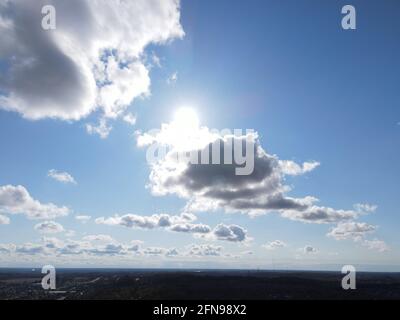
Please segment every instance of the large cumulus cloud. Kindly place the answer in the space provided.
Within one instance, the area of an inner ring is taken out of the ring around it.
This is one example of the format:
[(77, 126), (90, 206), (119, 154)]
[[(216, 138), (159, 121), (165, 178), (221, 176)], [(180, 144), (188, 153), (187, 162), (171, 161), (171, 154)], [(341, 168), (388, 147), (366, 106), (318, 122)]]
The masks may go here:
[[(88, 115), (97, 108), (101, 109), (105, 117), (114, 118), (122, 114), (135, 98), (148, 94), (150, 85), (149, 70), (146, 65), (144, 50), (151, 43), (161, 44), (175, 38), (182, 37), (184, 33), (180, 24), (180, 0), (137, 0), (133, 1), (85, 0), (40, 0), (34, 1), (16, 0), (12, 1), (0, 0), (0, 31), (2, 38), (0, 45), (0, 61), (3, 66), (0, 70), (0, 108), (20, 113), (23, 117), (31, 119), (54, 118), (66, 120), (78, 120)], [(41, 8), (45, 5), (53, 5), (56, 9), (57, 30), (43, 30), (41, 24), (42, 19)]]
[[(172, 122), (162, 125), (160, 130), (137, 134), (138, 145), (152, 150), (154, 145), (160, 148), (166, 147), (165, 155), (150, 162), (151, 169), (149, 187), (155, 195), (175, 194), (188, 200), (186, 210), (191, 211), (204, 211), (220, 209), (227, 211), (244, 212), (253, 215), (264, 214), (270, 212), (279, 212), (283, 217), (304, 222), (323, 223), (332, 223), (356, 218), (360, 213), (354, 210), (339, 210), (324, 206), (317, 205), (318, 199), (312, 196), (292, 197), (288, 195), (291, 189), (285, 182), (287, 176), (295, 176), (307, 173), (318, 167), (319, 163), (315, 161), (307, 161), (301, 165), (289, 160), (282, 160), (276, 155), (270, 154), (264, 150), (256, 132), (247, 132), (240, 135), (230, 133), (216, 132), (205, 127), (182, 128)], [(237, 175), (236, 169), (242, 165), (235, 161), (228, 165), (224, 160), (225, 156), (235, 152), (235, 148), (241, 145), (245, 146), (242, 151), (251, 153), (254, 160), (254, 168), (249, 175)], [(221, 157), (220, 163), (196, 164), (191, 157), (186, 158), (178, 156), (185, 152), (192, 154), (209, 154), (210, 160), (217, 149)]]

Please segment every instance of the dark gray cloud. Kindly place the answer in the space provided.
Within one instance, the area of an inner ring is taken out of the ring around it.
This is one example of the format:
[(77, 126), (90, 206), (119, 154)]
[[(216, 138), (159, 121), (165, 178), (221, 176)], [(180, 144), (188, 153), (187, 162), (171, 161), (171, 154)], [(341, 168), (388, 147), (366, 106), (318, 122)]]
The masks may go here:
[[(208, 211), (221, 210), (247, 213), (251, 215), (265, 214), (269, 212), (278, 212), (284, 217), (295, 220), (317, 223), (331, 223), (358, 218), (359, 212), (352, 210), (337, 210), (332, 208), (314, 205), (319, 200), (311, 196), (296, 198), (287, 195), (291, 188), (284, 183), (286, 175), (295, 176), (307, 173), (317, 168), (320, 164), (314, 161), (305, 162), (301, 165), (289, 160), (281, 160), (275, 155), (268, 154), (261, 146), (256, 132), (248, 131), (243, 135), (216, 132), (205, 127), (192, 128), (183, 138), (179, 136), (179, 125), (173, 122), (161, 125), (161, 130), (137, 134), (138, 146), (154, 145), (167, 146), (166, 156), (151, 162), (150, 187), (155, 195), (175, 194), (188, 200), (186, 211)], [(235, 148), (242, 146), (241, 154), (248, 160), (248, 153), (253, 153), (254, 169), (247, 175), (238, 175), (236, 169), (241, 166), (235, 160)], [(184, 152), (191, 156), (186, 159), (178, 156)], [(226, 156), (235, 161), (229, 162), (225, 161)], [(209, 160), (206, 165), (203, 160)], [(218, 163), (213, 162), (214, 157)]]
[[(182, 141), (177, 142), (170, 138), (176, 135), (173, 122), (169, 124), (163, 124), (162, 129), (156, 133), (149, 132), (138, 136), (138, 145), (147, 145), (152, 143), (167, 144), (170, 148), (166, 157), (151, 163), (150, 186), (155, 195), (175, 194), (189, 200), (185, 210), (190, 211), (207, 211), (221, 209), (227, 211), (242, 212), (254, 215), (276, 212), (287, 218), (306, 222), (321, 223), (330, 223), (354, 219), (360, 213), (353, 210), (337, 210), (332, 208), (314, 205), (319, 200), (311, 196), (296, 198), (287, 195), (291, 188), (285, 184), (285, 175), (295, 176), (307, 173), (318, 167), (319, 162), (305, 162), (301, 166), (292, 161), (281, 160), (275, 155), (268, 154), (260, 145), (257, 133), (252, 132), (242, 136), (230, 135), (215, 137), (208, 128), (203, 127), (198, 129), (194, 128), (193, 143), (207, 139), (212, 141), (204, 147), (197, 149), (188, 149), (186, 153), (198, 154), (198, 160), (201, 154), (208, 154), (209, 164), (198, 164), (191, 161), (182, 162), (170, 160), (179, 158), (180, 148), (174, 148), (174, 143), (182, 146)], [(242, 145), (242, 154), (249, 152), (254, 161), (254, 170), (248, 175), (238, 175), (236, 171), (239, 163), (225, 164), (225, 155), (233, 155), (236, 147)], [(211, 164), (215, 151), (219, 152), (219, 164)], [(247, 149), (245, 141), (252, 141), (252, 148)], [(223, 142), (233, 141), (229, 144)], [(185, 145), (191, 145), (187, 141)], [(208, 153), (203, 151), (208, 149)], [(180, 169), (183, 164), (184, 168)]]

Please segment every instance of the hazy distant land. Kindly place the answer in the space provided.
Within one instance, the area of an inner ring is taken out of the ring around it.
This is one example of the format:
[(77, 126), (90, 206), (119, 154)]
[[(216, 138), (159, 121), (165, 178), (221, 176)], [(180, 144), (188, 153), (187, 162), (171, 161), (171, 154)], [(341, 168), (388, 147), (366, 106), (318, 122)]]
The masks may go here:
[(297, 271), (251, 271), (241, 270), (237, 271), (225, 270), (181, 270), (97, 269), (63, 269), (57, 270), (57, 290), (52, 292), (43, 290), (41, 286), (42, 275), (39, 269), (0, 269), (0, 299), (50, 299), (54, 300), (98, 299), (149, 300), (199, 299), (270, 300), (284, 300), (299, 299), (304, 300), (327, 299), (400, 299), (400, 273), (379, 273), (361, 272), (357, 273), (357, 289), (344, 291), (341, 287), (342, 274), (335, 272)]

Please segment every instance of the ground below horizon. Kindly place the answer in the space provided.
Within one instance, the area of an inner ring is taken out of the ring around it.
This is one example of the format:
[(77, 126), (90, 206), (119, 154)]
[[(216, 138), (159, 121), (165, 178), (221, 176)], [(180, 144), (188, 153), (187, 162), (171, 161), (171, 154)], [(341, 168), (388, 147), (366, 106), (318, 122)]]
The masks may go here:
[(185, 271), (171, 270), (144, 270), (68, 269), (58, 270), (56, 279), (57, 289), (53, 291), (46, 291), (42, 289), (41, 280), (43, 276), (39, 269), (2, 269), (0, 273), (0, 300), (97, 300), (244, 300), (357, 300), (366, 299), (371, 300), (400, 299), (400, 273), (377, 273), (361, 272), (357, 273), (357, 290), (342, 290), (341, 283), (343, 275), (338, 272), (296, 271), (267, 271), (189, 270)]

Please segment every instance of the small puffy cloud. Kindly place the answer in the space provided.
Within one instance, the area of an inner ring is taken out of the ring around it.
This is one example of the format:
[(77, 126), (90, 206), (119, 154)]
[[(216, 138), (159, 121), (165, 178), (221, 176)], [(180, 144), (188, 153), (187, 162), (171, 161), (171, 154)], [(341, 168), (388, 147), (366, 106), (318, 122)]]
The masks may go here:
[(178, 78), (178, 72), (175, 72), (171, 74), (167, 79), (167, 84), (170, 85), (175, 84), (177, 82)]
[(376, 226), (361, 222), (356, 222), (352, 221), (350, 222), (346, 222), (340, 223), (335, 227), (331, 229), (327, 236), (334, 238), (336, 240), (352, 240), (366, 247), (371, 250), (375, 250), (380, 252), (389, 251), (389, 246), (383, 241), (378, 239), (370, 240), (366, 239), (367, 235), (369, 235), (375, 232), (377, 228)]
[(139, 252), (140, 248), (143, 243), (143, 241), (137, 240), (132, 240), (129, 247), (128, 246), (128, 251), (137, 252)]
[(180, 253), (178, 249), (174, 248), (153, 247), (147, 247), (138, 253), (144, 256), (161, 256), (169, 258), (173, 257), (180, 256)]
[(320, 166), (320, 163), (315, 161), (309, 162), (304, 162), (302, 166), (293, 161), (287, 160), (281, 160), (280, 159), (279, 164), (283, 173), (286, 175), (296, 176), (305, 174), (305, 173), (313, 171), (313, 170), (319, 166)]
[(194, 244), (189, 247), (188, 255), (193, 256), (219, 256), (221, 255), (222, 247), (220, 246), (216, 246), (209, 244), (202, 244), (200, 245)]
[[(20, 0), (13, 1), (1, 1), (0, 10), (0, 31), (2, 38), (0, 45), (0, 55), (7, 68), (2, 68), (0, 80), (0, 109), (16, 112), (29, 119), (55, 118), (65, 120), (79, 120), (99, 109), (108, 118), (119, 117), (135, 99), (148, 95), (150, 90), (149, 68), (145, 60), (145, 48), (152, 44), (164, 44), (174, 39), (183, 37), (184, 32), (180, 23), (180, 0), (137, 0), (133, 1), (83, 0), (52, 0), (48, 2), (57, 9), (57, 30), (45, 33), (39, 25), (43, 17), (41, 13), (41, 2)], [(92, 130), (104, 135), (104, 130)]]
[[(129, 245), (121, 244), (102, 235), (92, 237), (88, 238), (90, 241), (83, 239), (78, 241), (72, 240), (65, 240), (65, 241), (52, 237), (42, 237), (42, 243), (28, 243), (16, 246), (4, 245), (0, 244), (0, 248), (4, 248), (4, 250), (0, 250), (2, 252), (12, 253), (14, 252), (21, 255), (39, 255), (44, 254), (48, 256), (53, 255), (57, 256), (62, 255), (69, 256), (73, 255), (76, 256), (80, 255), (85, 256), (125, 256), (130, 253), (137, 255), (139, 252), (139, 247), (134, 248), (134, 244)], [(101, 239), (101, 242), (96, 240)]]
[(376, 226), (370, 225), (366, 223), (359, 222), (355, 222), (346, 222), (340, 223), (335, 227), (331, 229), (327, 235), (337, 240), (344, 240), (349, 239), (353, 240), (358, 241), (365, 237), (366, 234), (374, 232), (376, 230)]
[(137, 120), (136, 116), (131, 113), (128, 113), (123, 116), (123, 120), (127, 123), (131, 125), (135, 125)]
[(76, 234), (77, 233), (73, 230), (66, 230), (65, 232), (65, 236), (68, 237), (74, 237)]
[(10, 224), (10, 220), (7, 216), (1, 215), (0, 216), (0, 225), (5, 225)]
[(214, 238), (217, 240), (221, 240), (233, 242), (246, 242), (252, 240), (248, 237), (247, 232), (248, 234), (247, 230), (237, 225), (228, 225), (220, 224), (216, 226), (212, 232), (212, 238)]
[(87, 215), (77, 215), (76, 214), (75, 219), (78, 221), (82, 223), (87, 223), (91, 218), (91, 216)]
[(61, 240), (57, 238), (53, 237), (43, 237), (42, 240), (43, 243), (46, 248), (51, 249), (56, 249), (61, 248), (64, 246), (64, 242)]
[(148, 255), (160, 255), (165, 254), (166, 250), (166, 249), (158, 247), (148, 247), (143, 250), (143, 254)]
[(72, 176), (72, 175), (66, 172), (61, 172), (54, 169), (50, 169), (48, 173), (48, 176), (55, 180), (60, 182), (65, 183), (77, 184), (75, 180)]
[(66, 207), (59, 207), (51, 203), (43, 204), (37, 200), (33, 199), (24, 186), (18, 186), (7, 185), (3, 186), (0, 186), (0, 213), (19, 214), (25, 214), (28, 218), (33, 219), (53, 219), (58, 217), (65, 216), (69, 214), (69, 209)]
[(97, 234), (99, 235), (89, 235), (82, 238), (82, 240), (87, 241), (98, 241), (109, 242), (113, 242), (114, 240), (111, 236), (102, 234)]
[(94, 248), (89, 244), (79, 241), (72, 241), (70, 240), (65, 243), (62, 247), (57, 249), (56, 253), (58, 254), (65, 255), (80, 255), (88, 252)]
[(366, 203), (358, 203), (354, 205), (354, 207), (357, 212), (364, 213), (371, 213), (376, 211), (378, 207), (377, 205), (374, 205)]
[(150, 61), (151, 59), (152, 66), (154, 66), (160, 68), (162, 67), (161, 60), (155, 53), (154, 50), (151, 54)]
[(204, 234), (208, 234), (211, 230), (211, 229), (208, 225), (202, 224), (182, 223), (180, 224), (176, 224), (170, 227), (169, 230), (176, 232), (191, 233)]
[(361, 243), (369, 249), (371, 250), (375, 250), (381, 252), (385, 252), (390, 250), (389, 246), (383, 241), (381, 240), (376, 239), (372, 240), (365, 240)]
[(310, 245), (306, 245), (305, 247), (301, 249), (302, 252), (306, 254), (313, 254), (318, 252), (318, 250), (312, 246)]
[(264, 248), (268, 250), (274, 250), (279, 248), (283, 248), (287, 246), (288, 245), (284, 242), (279, 240), (276, 240), (269, 242), (263, 245)]
[(97, 135), (102, 139), (106, 139), (109, 135), (112, 129), (112, 126), (108, 124), (107, 120), (105, 118), (101, 118), (99, 121), (98, 125), (90, 123), (86, 124), (86, 131), (91, 135)]
[[(308, 223), (332, 223), (351, 220), (358, 217), (358, 213), (352, 210), (338, 210), (326, 207), (311, 205), (303, 210), (297, 210), (289, 209), (282, 212), (282, 216), (289, 219), (294, 220), (300, 221)], [(307, 199), (302, 203), (307, 203)]]
[(167, 250), (165, 254), (168, 257), (177, 256), (179, 255), (179, 251), (175, 248), (171, 248)]
[(40, 232), (41, 233), (50, 234), (63, 232), (64, 230), (63, 226), (60, 224), (56, 222), (52, 221), (45, 221), (40, 223), (39, 223), (34, 226), (34, 229)]

